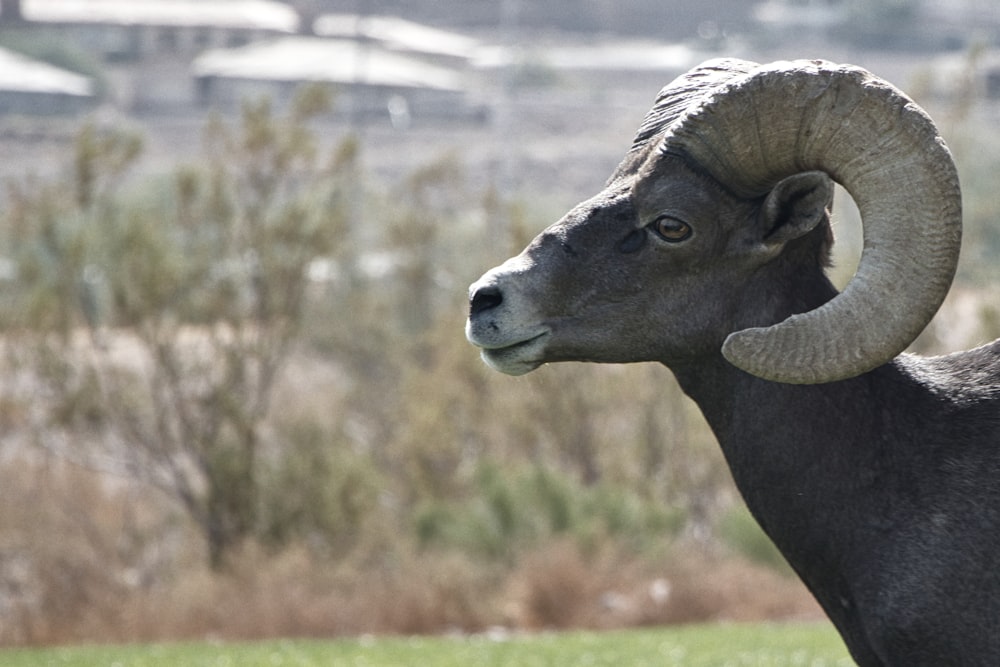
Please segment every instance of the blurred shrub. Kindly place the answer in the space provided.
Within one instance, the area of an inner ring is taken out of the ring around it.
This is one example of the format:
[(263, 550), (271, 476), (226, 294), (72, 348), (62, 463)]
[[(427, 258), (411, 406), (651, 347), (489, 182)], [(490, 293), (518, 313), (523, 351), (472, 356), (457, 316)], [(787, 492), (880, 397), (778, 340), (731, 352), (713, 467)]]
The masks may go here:
[(996, 195), (996, 181), (1000, 168), (1000, 136), (983, 122), (963, 118), (955, 127), (948, 138), (954, 152), (963, 191), (963, 247), (958, 278), (963, 282), (973, 284), (994, 283), (997, 275), (996, 269), (1000, 255), (1000, 199)]
[(42, 441), (53, 442), (52, 426), (78, 437), (86, 432), (133, 474), (166, 492), (186, 510), (205, 536), (211, 563), (221, 567), (227, 551), (259, 530), (259, 459), (274, 383), (297, 338), (309, 283), (308, 266), (318, 257), (334, 255), (344, 207), (336, 205), (349, 166), (335, 159), (320, 165), (307, 123), (328, 104), (320, 89), (306, 89), (285, 119), (274, 118), (267, 103), (247, 104), (236, 130), (216, 118), (206, 131), (208, 158), (203, 166), (180, 168), (168, 184), (130, 197), (119, 192), (119, 180), (141, 151), (138, 138), (86, 125), (77, 137), (74, 166), (66, 184), (14, 187), (5, 227), (9, 247), (22, 281), (1, 320), (22, 366), (30, 367), (52, 400)]
[(483, 463), (468, 496), (451, 502), (426, 502), (415, 517), (415, 530), (419, 543), (425, 548), (450, 547), (496, 559), (510, 559), (520, 552), (556, 538), (572, 538), (585, 549), (609, 540), (628, 545), (638, 552), (668, 542), (683, 525), (684, 517), (680, 511), (640, 497), (632, 490), (607, 483), (586, 487), (559, 470), (545, 466), (502, 469), (494, 464)]
[(331, 433), (309, 419), (286, 424), (280, 433), (281, 453), (261, 467), (261, 537), (266, 544), (283, 545), (300, 542), (329, 557), (341, 557), (355, 546), (369, 527), (368, 523), (376, 511), (384, 480), (370, 458), (361, 455), (331, 438)]
[[(0, 467), (0, 644), (83, 641), (109, 624), (123, 622), (122, 603), (138, 589), (151, 583), (158, 575), (159, 562), (173, 549), (173, 530), (151, 520), (150, 507), (134, 486), (119, 483), (110, 488), (103, 476), (60, 460), (6, 459)], [(154, 527), (160, 531), (157, 547), (151, 550), (149, 536)]]

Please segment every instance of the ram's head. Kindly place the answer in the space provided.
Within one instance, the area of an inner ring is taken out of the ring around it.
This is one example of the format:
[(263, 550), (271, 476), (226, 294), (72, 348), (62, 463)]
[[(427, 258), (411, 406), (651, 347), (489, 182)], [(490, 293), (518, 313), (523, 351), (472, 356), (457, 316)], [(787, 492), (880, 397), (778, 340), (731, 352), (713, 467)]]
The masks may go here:
[[(718, 60), (703, 64), (665, 87), (637, 133), (632, 147), (602, 192), (578, 206), (536, 238), (521, 254), (487, 273), (471, 287), (467, 335), (492, 367), (516, 375), (551, 361), (660, 361), (672, 367), (722, 353), (735, 366), (767, 380), (798, 383), (828, 382), (861, 374), (897, 356), (921, 331), (939, 307), (951, 283), (957, 261), (961, 223), (959, 184), (951, 157), (929, 117), (899, 90), (861, 69), (816, 61), (786, 62), (763, 66), (744, 61)], [(856, 275), (838, 296), (823, 274), (831, 240), (828, 213), (834, 180), (855, 198), (863, 219), (864, 249)]]

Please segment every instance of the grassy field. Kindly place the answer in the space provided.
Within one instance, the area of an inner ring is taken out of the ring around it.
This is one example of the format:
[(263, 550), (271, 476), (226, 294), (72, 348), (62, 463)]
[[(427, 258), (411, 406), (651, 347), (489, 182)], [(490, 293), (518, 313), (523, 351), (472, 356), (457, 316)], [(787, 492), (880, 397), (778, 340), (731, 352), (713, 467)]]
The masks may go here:
[(461, 638), (403, 638), (353, 639), (330, 641), (292, 640), (231, 644), (198, 643), (130, 646), (66, 647), (0, 651), (0, 662), (9, 667), (172, 667), (179, 665), (194, 667), (409, 667), (416, 664), (443, 667), (649, 666), (718, 667), (828, 667), (853, 665), (836, 633), (828, 625), (810, 624), (806, 625), (707, 625), (619, 632), (542, 634), (503, 638), (480, 636)]

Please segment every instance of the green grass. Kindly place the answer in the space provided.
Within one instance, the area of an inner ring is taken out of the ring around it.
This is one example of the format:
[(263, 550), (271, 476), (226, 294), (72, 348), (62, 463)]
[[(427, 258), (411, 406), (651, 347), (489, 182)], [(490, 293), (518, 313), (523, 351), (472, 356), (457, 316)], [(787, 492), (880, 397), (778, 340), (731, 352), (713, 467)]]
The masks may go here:
[(836, 633), (827, 625), (743, 625), (735, 624), (595, 633), (590, 632), (526, 635), (500, 641), (482, 636), (462, 638), (415, 637), (407, 638), (350, 639), (330, 641), (284, 640), (253, 643), (216, 644), (208, 643), (66, 647), (42, 649), (0, 650), (0, 663), (9, 667), (176, 667), (410, 667), (417, 664), (438, 667), (530, 667), (599, 666), (768, 667), (828, 667), (853, 665)]

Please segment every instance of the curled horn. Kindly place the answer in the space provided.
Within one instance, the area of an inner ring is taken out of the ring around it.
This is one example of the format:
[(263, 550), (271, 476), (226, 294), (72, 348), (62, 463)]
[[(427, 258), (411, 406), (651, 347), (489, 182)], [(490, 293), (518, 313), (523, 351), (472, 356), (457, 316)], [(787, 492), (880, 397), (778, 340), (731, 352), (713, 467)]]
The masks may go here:
[(821, 383), (857, 376), (891, 360), (910, 344), (935, 314), (952, 283), (961, 243), (961, 197), (953, 159), (930, 118), (902, 92), (863, 69), (820, 61), (799, 61), (749, 67), (747, 63), (720, 61), (707, 64), (709, 70), (730, 72), (711, 76), (718, 85), (701, 90), (701, 98), (670, 118), (659, 149), (693, 161), (736, 194), (750, 198), (763, 196), (786, 176), (809, 170), (823, 170), (852, 195), (862, 215), (864, 247), (856, 274), (841, 294), (822, 306), (767, 327), (745, 329), (729, 335), (721, 351), (732, 364), (758, 377), (788, 383)]

